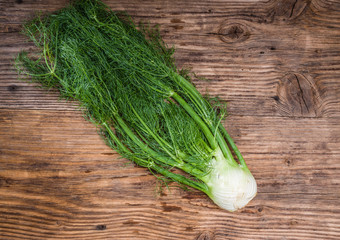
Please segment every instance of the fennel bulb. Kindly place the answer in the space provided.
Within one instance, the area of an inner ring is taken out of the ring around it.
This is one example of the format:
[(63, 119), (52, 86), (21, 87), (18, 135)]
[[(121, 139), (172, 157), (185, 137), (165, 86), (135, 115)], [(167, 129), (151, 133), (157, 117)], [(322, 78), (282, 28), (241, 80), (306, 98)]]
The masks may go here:
[(257, 192), (257, 185), (255, 180), (253, 176), (247, 167), (239, 164), (229, 164), (227, 160), (219, 150), (218, 152), (212, 160), (211, 163), (211, 170), (207, 176), (202, 179), (207, 185), (209, 190), (209, 195), (212, 200), (219, 206), (224, 209), (231, 211), (235, 211), (247, 205), (249, 201), (253, 199)]

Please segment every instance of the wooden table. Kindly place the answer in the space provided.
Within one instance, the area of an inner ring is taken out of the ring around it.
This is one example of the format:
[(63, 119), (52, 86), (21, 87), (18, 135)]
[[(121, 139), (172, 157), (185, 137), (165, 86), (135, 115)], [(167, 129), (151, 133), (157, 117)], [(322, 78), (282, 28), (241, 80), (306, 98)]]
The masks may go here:
[(169, 46), (176, 46), (177, 66), (190, 68), (200, 77), (205, 77), (211, 81), (194, 80), (200, 92), (219, 96), (228, 103), (229, 115), (224, 124), (238, 145), (258, 183), (258, 196), (245, 208), (233, 213), (221, 210), (202, 193), (194, 190), (187, 191), (170, 184), (170, 189), (162, 188), (156, 178), (145, 169), (134, 166), (106, 146), (97, 134), (95, 127), (85, 120), (74, 104), (60, 99), (55, 91), (47, 92), (18, 79), (12, 61), (20, 50), (34, 48), (19, 32), (22, 23), (31, 18), (36, 11), (54, 11), (66, 5), (68, 1), (0, 0), (0, 239), (216, 239), (340, 239), (340, 2), (335, 0), (191, 1), (178, 0), (160, 1), (123, 1), (105, 0), (113, 10), (126, 10), (137, 21), (149, 21), (152, 25), (159, 24), (162, 35)]

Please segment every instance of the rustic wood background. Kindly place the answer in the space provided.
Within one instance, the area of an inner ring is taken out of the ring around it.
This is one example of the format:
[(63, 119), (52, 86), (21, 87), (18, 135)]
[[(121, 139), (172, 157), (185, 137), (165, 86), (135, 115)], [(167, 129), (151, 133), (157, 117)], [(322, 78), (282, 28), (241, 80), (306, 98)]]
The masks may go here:
[(229, 103), (229, 115), (225, 125), (243, 154), (258, 183), (258, 195), (247, 207), (232, 214), (218, 208), (203, 194), (194, 190), (186, 191), (171, 184), (170, 189), (161, 189), (155, 178), (145, 169), (136, 167), (107, 147), (97, 134), (94, 126), (84, 120), (74, 104), (60, 100), (56, 92), (46, 92), (28, 83), (19, 80), (13, 66), (13, 59), (21, 49), (30, 50), (33, 46), (19, 33), (21, 24), (32, 17), (36, 11), (54, 11), (66, 5), (67, 0), (0, 0), (0, 239), (201, 239), (340, 239), (340, 2), (336, 0), (258, 0), (238, 1), (157, 0), (139, 1), (104, 0), (113, 10), (125, 10), (137, 20), (147, 21), (159, 25), (166, 44), (177, 47), (176, 57), (178, 66), (189, 67), (200, 76), (211, 81), (194, 80), (200, 92), (220, 96)]

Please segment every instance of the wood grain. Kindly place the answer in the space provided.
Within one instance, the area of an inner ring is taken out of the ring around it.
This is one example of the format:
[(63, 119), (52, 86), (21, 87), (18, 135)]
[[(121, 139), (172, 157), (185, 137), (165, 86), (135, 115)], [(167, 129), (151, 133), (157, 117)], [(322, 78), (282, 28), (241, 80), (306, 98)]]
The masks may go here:
[(169, 46), (174, 45), (177, 50), (175, 54), (178, 66), (191, 68), (199, 76), (208, 80), (194, 79), (195, 84), (201, 92), (219, 96), (229, 104), (229, 116), (224, 124), (241, 150), (258, 183), (258, 195), (246, 208), (234, 213), (224, 211), (215, 206), (204, 194), (194, 190), (186, 191), (173, 184), (167, 189), (149, 172), (128, 162), (106, 146), (90, 123), (84, 120), (75, 103), (59, 100), (57, 92), (47, 92), (19, 79), (13, 67), (13, 59), (20, 49), (34, 49), (19, 32), (24, 21), (31, 18), (36, 11), (54, 11), (66, 5), (68, 1), (0, 0), (0, 239), (222, 239), (340, 239), (340, 3), (334, 0), (208, 1), (151, 1), (105, 1), (113, 10), (126, 10), (137, 21), (148, 21), (152, 24), (159, 24), (162, 35)]

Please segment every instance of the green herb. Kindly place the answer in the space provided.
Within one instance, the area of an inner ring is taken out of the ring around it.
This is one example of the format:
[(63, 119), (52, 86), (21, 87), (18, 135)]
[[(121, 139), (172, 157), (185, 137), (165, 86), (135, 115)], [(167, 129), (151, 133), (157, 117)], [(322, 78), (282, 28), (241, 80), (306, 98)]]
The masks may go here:
[[(58, 89), (62, 97), (79, 101), (87, 116), (99, 129), (107, 144), (124, 157), (140, 165), (182, 184), (195, 188), (207, 194), (216, 204), (225, 209), (233, 211), (246, 205), (256, 195), (256, 183), (239, 151), (221, 123), (226, 113), (225, 108), (211, 103), (210, 99), (203, 97), (196, 89), (185, 72), (177, 69), (174, 63), (172, 48), (167, 48), (156, 29), (144, 25), (136, 26), (128, 15), (111, 11), (108, 7), (98, 0), (82, 0), (74, 3), (58, 12), (42, 17), (38, 17), (24, 26), (24, 31), (40, 50), (34, 53), (21, 52), (16, 61), (18, 70), (30, 76), (32, 80), (39, 83), (44, 87)], [(174, 167), (188, 174), (174, 173)], [(237, 156), (239, 163), (234, 160), (232, 152)]]

